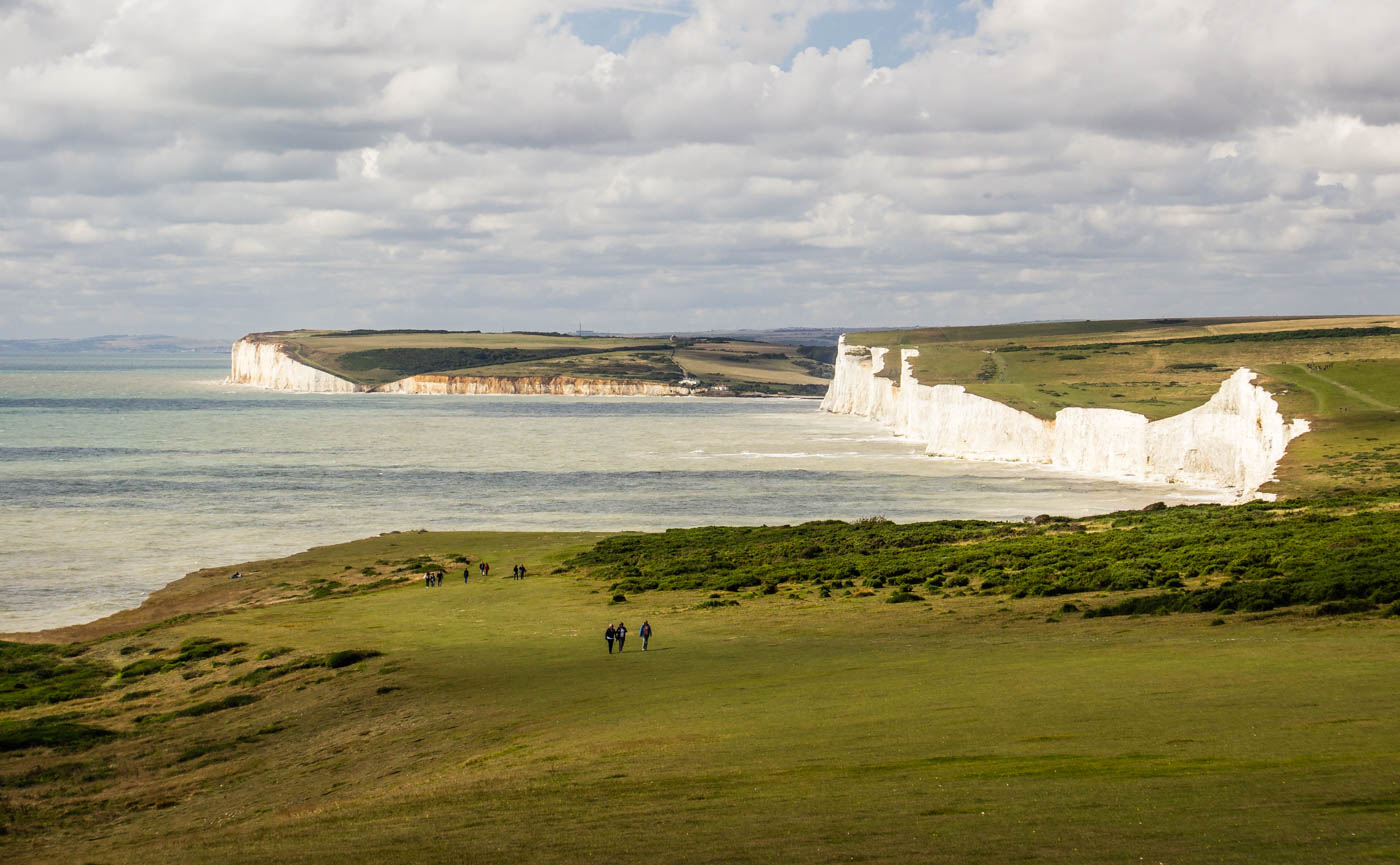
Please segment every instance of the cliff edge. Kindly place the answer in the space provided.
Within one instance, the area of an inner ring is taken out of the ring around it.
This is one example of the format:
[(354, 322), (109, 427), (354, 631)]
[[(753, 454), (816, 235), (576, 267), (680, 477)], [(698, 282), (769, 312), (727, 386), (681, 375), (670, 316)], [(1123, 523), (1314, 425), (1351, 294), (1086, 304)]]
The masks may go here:
[(1233, 372), (1206, 403), (1181, 414), (1151, 422), (1143, 415), (1122, 410), (1094, 408), (1062, 408), (1051, 421), (969, 393), (961, 385), (921, 385), (913, 374), (910, 359), (919, 355), (918, 349), (900, 349), (898, 379), (887, 374), (890, 349), (847, 344), (844, 335), (838, 346), (835, 375), (821, 406), (824, 411), (868, 417), (892, 429), (894, 433), (925, 442), (928, 455), (969, 459), (1043, 464), (1086, 474), (1149, 482), (1174, 483), (1232, 491), (1241, 499), (1255, 497), (1260, 486), (1269, 481), (1290, 440), (1309, 430), (1306, 420), (1285, 421), (1272, 394), (1252, 383), (1256, 373), (1243, 367)]

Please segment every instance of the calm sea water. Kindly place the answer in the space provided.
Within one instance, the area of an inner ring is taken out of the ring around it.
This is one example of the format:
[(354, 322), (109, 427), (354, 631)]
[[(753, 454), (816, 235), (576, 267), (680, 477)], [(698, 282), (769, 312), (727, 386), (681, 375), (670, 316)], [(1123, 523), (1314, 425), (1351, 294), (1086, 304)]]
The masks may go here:
[(661, 398), (607, 398), (287, 394), (222, 384), (226, 358), (194, 355), (0, 355), (0, 633), (86, 621), (140, 603), (146, 594), (193, 569), (276, 555), (396, 529), (652, 529), (709, 524), (774, 524), (880, 515), (899, 521), (955, 517), (1010, 519), (1047, 512), (1079, 515), (1147, 504), (1210, 499), (1191, 491), (1085, 479), (1041, 469), (930, 459), (868, 421), (820, 413), (816, 401)]

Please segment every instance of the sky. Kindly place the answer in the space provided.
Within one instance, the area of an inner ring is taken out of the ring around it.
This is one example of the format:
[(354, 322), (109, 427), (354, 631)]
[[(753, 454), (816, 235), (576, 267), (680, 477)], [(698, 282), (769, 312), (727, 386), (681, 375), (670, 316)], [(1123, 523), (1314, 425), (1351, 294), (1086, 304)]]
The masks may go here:
[(922, 326), (1077, 318), (1397, 312), (1400, 302), (1400, 2), (1350, 0), (638, 0), (624, 5), (590, 0), (0, 0), (0, 339), (153, 332), (215, 338), (292, 327), (673, 331), (791, 326)]

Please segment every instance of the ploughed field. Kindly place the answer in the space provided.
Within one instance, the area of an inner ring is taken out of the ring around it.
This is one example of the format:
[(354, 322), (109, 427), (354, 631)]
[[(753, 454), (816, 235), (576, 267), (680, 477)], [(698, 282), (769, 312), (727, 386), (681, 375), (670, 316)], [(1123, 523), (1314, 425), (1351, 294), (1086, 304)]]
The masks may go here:
[[(1153, 420), (1175, 415), (1206, 402), (1235, 368), (1247, 367), (1260, 374), (1255, 382), (1274, 394), (1285, 417), (1309, 419), (1311, 432), (1291, 442), (1269, 491), (1291, 495), (1358, 486), (1386, 487), (1400, 482), (1400, 315), (1315, 318), (1173, 319), (1063, 322), (871, 332), (847, 335), (850, 344), (920, 349), (912, 370), (922, 385), (959, 384), (971, 392), (1047, 419), (1064, 407), (1112, 408), (1138, 412)], [(889, 365), (887, 375), (898, 377), (897, 354)]]
[(734, 339), (578, 337), (564, 334), (425, 331), (301, 331), (250, 334), (256, 340), (283, 343), (293, 357), (311, 366), (362, 385), (381, 385), (414, 375), (432, 375), (511, 378), (562, 377), (671, 384), (688, 379), (705, 392), (821, 396), (831, 375), (831, 347), (778, 345)]
[[(133, 613), (46, 635), (54, 644), (0, 643), (0, 853), (6, 862), (575, 862), (617, 858), (661, 862), (1379, 862), (1400, 857), (1400, 672), (1400, 490), (1231, 507), (1203, 506), (1007, 524), (964, 521), (900, 525), (877, 519), (786, 527), (702, 528), (651, 534), (399, 533), (186, 576)], [(623, 654), (608, 656), (601, 632), (621, 619), (631, 632)], [(649, 652), (640, 652), (643, 619), (656, 627)], [(427, 589), (421, 573), (441, 569), (445, 585)], [(511, 580), (511, 565), (524, 562), (528, 578)]]

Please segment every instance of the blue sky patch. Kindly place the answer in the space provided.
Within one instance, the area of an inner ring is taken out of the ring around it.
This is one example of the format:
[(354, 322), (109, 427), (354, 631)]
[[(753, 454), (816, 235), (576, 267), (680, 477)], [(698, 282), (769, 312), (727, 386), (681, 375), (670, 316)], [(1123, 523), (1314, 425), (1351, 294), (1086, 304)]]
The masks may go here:
[[(976, 12), (961, 0), (872, 0), (865, 9), (829, 13), (811, 20), (804, 43), (794, 47), (791, 56), (809, 47), (825, 51), (846, 46), (857, 39), (866, 38), (871, 44), (874, 64), (878, 66), (896, 66), (908, 60), (925, 46), (928, 36), (937, 33), (967, 34), (976, 28)], [(685, 19), (692, 11), (689, 5), (672, 10), (660, 11), (618, 7), (575, 12), (564, 16), (561, 22), (583, 41), (619, 53), (625, 52), (634, 41), (647, 35), (663, 35)]]
[(687, 17), (687, 12), (663, 12), (615, 8), (583, 11), (564, 15), (561, 21), (582, 41), (618, 53), (624, 52), (637, 39), (648, 35), (665, 34)]
[(823, 51), (844, 47), (860, 37), (871, 42), (874, 66), (897, 66), (914, 56), (923, 47), (919, 34), (943, 33), (966, 34), (974, 31), (976, 24), (976, 12), (963, 8), (962, 0), (893, 0), (883, 7), (856, 11), (830, 13), (819, 17), (811, 23), (804, 47), (814, 47)]

